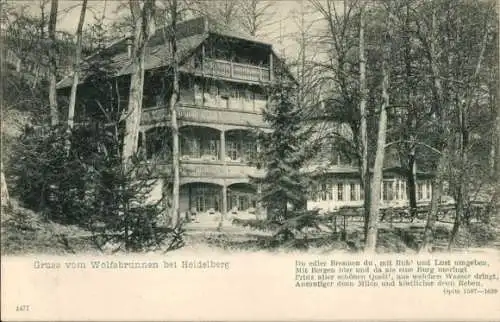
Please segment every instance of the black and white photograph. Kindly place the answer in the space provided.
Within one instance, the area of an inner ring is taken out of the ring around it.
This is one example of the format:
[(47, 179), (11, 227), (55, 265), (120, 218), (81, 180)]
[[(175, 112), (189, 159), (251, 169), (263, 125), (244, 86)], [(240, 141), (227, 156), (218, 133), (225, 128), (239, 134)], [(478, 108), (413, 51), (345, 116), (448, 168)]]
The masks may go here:
[[(162, 267), (230, 270), (232, 256), (293, 256), (289, 288), (324, 288), (333, 293), (337, 287), (425, 286), (429, 280), (447, 296), (474, 294), (498, 298), (499, 275), (470, 270), (488, 266), (499, 274), (500, 236), (500, 156), (499, 3), (491, 0), (33, 0), (0, 0), (1, 46), (1, 260), (28, 259), (27, 270), (52, 272), (65, 269), (64, 260), (44, 259), (92, 256), (90, 260), (71, 264), (78, 269), (149, 269), (157, 263), (136, 260), (150, 256), (163, 257)], [(372, 266), (371, 258), (384, 255), (385, 261), (375, 261), (369, 275), (356, 275), (356, 262), (337, 260), (332, 254), (361, 258), (359, 265)], [(453, 276), (401, 277), (405, 265), (415, 265), (417, 274), (470, 274)], [(478, 256), (475, 260), (436, 260), (457, 253)], [(319, 256), (317, 261), (301, 261), (300, 256)], [(176, 256), (193, 253), (189, 260), (176, 261)], [(16, 312), (30, 310), (16, 302)], [(7, 279), (13, 269), (1, 268)]]

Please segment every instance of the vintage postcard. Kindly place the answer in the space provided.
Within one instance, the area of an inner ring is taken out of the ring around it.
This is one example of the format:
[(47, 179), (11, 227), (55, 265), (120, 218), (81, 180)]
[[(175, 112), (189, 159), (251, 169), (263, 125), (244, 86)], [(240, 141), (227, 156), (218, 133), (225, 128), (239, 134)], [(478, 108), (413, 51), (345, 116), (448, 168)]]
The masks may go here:
[(6, 321), (170, 321), (184, 321), (469, 320), (500, 320), (500, 157), (499, 4), (493, 0), (90, 0), (0, 0), (1, 50), (1, 320)]

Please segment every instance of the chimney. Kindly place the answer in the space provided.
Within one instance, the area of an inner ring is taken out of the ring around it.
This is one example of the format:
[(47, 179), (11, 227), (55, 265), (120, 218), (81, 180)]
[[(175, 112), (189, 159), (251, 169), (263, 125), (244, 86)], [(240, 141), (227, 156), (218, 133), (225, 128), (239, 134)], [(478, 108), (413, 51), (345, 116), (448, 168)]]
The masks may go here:
[(131, 39), (127, 39), (127, 48), (128, 58), (131, 58), (132, 54), (132, 43)]

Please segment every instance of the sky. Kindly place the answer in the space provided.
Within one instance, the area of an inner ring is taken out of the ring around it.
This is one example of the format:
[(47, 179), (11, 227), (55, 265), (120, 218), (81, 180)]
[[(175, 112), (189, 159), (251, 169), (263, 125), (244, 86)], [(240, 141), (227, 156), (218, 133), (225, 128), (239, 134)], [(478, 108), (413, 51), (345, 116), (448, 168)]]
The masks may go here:
[[(276, 22), (266, 28), (265, 32), (266, 36), (262, 40), (272, 43), (277, 50), (284, 55), (288, 56), (293, 55), (296, 50), (296, 44), (290, 38), (297, 33), (299, 29), (296, 23), (297, 19), (293, 19), (293, 15), (308, 5), (307, 1), (295, 0), (274, 0), (273, 7), (276, 13), (272, 19)], [(85, 26), (96, 22), (96, 17), (101, 17), (104, 11), (107, 23), (113, 21), (119, 14), (119, 8), (127, 4), (127, 1), (111, 0), (89, 0)], [(82, 1), (76, 0), (59, 0), (59, 12), (58, 16), (57, 29), (73, 33), (76, 31), (80, 13)], [(9, 0), (17, 7), (25, 6), (30, 13), (37, 14), (41, 14), (40, 4), (43, 0)], [(47, 15), (50, 10), (50, 1), (45, 0), (45, 10)], [(128, 6), (123, 9), (127, 10)]]

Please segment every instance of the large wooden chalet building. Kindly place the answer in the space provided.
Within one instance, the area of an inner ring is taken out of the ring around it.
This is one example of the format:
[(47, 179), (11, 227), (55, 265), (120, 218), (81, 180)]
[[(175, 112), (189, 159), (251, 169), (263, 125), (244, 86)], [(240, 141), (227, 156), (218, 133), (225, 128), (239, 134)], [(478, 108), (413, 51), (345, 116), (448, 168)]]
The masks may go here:
[[(257, 206), (257, 188), (251, 185), (249, 176), (260, 177), (264, 173), (248, 164), (258, 147), (252, 134), (254, 127), (266, 129), (261, 110), (267, 105), (266, 87), (270, 86), (277, 75), (287, 75), (293, 82), (293, 77), (286, 71), (283, 63), (273, 49), (272, 45), (224, 27), (204, 17), (181, 22), (177, 28), (180, 69), (180, 101), (178, 105), (178, 114), (180, 137), (180, 213), (191, 211), (198, 213), (223, 213), (252, 212)], [(170, 154), (170, 115), (168, 107), (169, 81), (165, 81), (170, 62), (170, 48), (162, 31), (156, 32), (147, 45), (143, 108), (140, 125), (139, 148), (153, 164)], [(308, 207), (330, 209), (346, 204), (360, 204), (361, 196), (355, 167), (342, 165), (339, 169), (330, 171), (313, 191)], [(115, 71), (113, 77), (118, 80), (122, 105), (126, 107), (131, 69), (130, 63), (131, 41), (124, 39), (106, 48)], [(83, 123), (96, 115), (96, 108), (92, 102), (94, 93), (86, 83), (86, 75), (84, 71), (79, 85), (77, 108), (75, 118), (76, 123)], [(401, 189), (405, 189), (399, 180), (391, 182), (391, 199), (407, 199)], [(67, 77), (58, 84), (59, 96), (68, 96), (73, 77)], [(422, 199), (429, 197), (429, 185), (425, 182), (421, 187)], [(160, 183), (151, 198), (156, 198), (166, 191)], [(164, 171), (171, 171), (168, 160), (164, 160)]]

